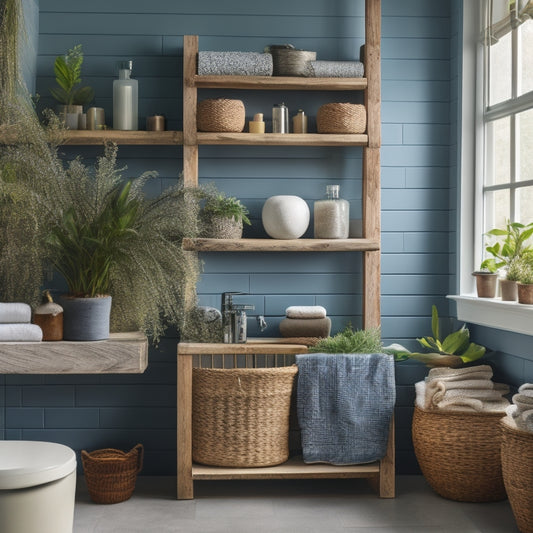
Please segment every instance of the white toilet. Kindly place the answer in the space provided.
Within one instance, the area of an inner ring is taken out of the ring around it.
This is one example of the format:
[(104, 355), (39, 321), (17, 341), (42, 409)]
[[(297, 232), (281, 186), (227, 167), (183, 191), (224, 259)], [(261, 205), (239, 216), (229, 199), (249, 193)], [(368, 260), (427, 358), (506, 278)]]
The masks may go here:
[(76, 457), (74, 451), (66, 446), (54, 443), (34, 441), (20, 441), (9, 440), (0, 442), (0, 533), (72, 533), (73, 525), (76, 473)]

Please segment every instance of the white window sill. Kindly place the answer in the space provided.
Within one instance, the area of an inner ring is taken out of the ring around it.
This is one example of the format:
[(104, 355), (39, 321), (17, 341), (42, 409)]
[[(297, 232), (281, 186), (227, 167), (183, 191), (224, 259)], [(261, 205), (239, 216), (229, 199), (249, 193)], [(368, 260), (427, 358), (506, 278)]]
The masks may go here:
[(533, 335), (533, 305), (526, 305), (513, 302), (502, 301), (498, 298), (491, 299), (479, 298), (475, 296), (461, 295), (450, 295), (446, 297), (456, 301), (457, 307), (457, 317), (459, 320), (493, 328), (505, 330), (528, 335)]

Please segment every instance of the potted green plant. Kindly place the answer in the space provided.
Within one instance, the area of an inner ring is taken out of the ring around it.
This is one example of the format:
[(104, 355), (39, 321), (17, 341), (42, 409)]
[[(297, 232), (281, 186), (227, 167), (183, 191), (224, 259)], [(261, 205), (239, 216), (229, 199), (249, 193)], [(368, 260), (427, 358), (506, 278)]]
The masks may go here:
[(429, 351), (427, 353), (411, 352), (404, 347), (398, 344), (392, 344), (384, 349), (385, 352), (394, 355), (396, 361), (401, 361), (409, 359), (415, 359), (425, 363), (428, 367), (459, 367), (465, 364), (473, 362), (481, 358), (486, 353), (486, 348), (470, 341), (470, 334), (468, 328), (464, 325), (458, 330), (447, 335), (442, 339), (437, 308), (434, 304), (432, 307), (432, 332), (433, 336), (428, 336), (416, 339), (420, 345)]
[(516, 261), (524, 255), (532, 252), (533, 248), (527, 242), (533, 234), (533, 223), (525, 224), (508, 220), (507, 219), (505, 229), (495, 228), (486, 233), (490, 237), (496, 237), (502, 239), (486, 246), (486, 251), (492, 255), (492, 257), (484, 261), (482, 265), (494, 272), (500, 270), (504, 273), (505, 277), (500, 280), (500, 285), (503, 301), (516, 301), (517, 297), (517, 291), (516, 284), (518, 272), (516, 266)]
[(211, 238), (215, 238), (238, 239), (242, 237), (243, 228), (243, 224), (251, 225), (248, 216), (248, 210), (236, 197), (228, 197), (211, 186), (204, 194), (205, 202), (201, 212), (201, 216), (203, 224), (203, 236)]
[(530, 305), (533, 304), (533, 254), (529, 253), (524, 255), (516, 261), (517, 280), (518, 298), (518, 302), (522, 304), (526, 304)]
[(350, 324), (343, 330), (335, 335), (320, 340), (314, 345), (309, 347), (308, 351), (312, 353), (381, 353), (383, 350), (383, 344), (381, 340), (381, 332), (380, 328), (372, 328), (354, 331)]
[(59, 110), (60, 115), (64, 115), (66, 124), (71, 129), (78, 129), (78, 115), (83, 112), (83, 106), (93, 100), (94, 96), (94, 90), (88, 86), (80, 86), (82, 82), (81, 77), (81, 69), (83, 62), (83, 56), (82, 45), (79, 44), (68, 50), (66, 54), (61, 56), (57, 56), (54, 63), (54, 72), (56, 80), (58, 86), (50, 89), (50, 93), (62, 106)]

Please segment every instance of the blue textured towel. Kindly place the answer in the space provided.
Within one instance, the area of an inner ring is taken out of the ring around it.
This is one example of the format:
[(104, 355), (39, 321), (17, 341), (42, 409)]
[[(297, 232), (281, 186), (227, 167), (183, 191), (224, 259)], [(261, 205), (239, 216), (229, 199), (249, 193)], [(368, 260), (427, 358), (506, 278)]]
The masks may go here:
[(295, 356), (298, 369), (297, 396), (297, 409), (302, 438), (303, 458), (306, 463), (323, 462), (339, 465), (357, 464), (376, 461), (384, 457), (386, 453), (390, 421), (394, 411), (395, 395), (394, 362), (392, 356), (384, 354), (304, 354)]

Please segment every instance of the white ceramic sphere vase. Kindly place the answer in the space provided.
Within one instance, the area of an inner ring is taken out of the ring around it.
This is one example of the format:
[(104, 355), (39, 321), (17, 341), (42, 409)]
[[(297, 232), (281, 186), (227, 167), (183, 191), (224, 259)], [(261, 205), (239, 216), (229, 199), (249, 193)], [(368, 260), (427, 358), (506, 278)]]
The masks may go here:
[(271, 237), (277, 239), (296, 239), (302, 236), (308, 228), (310, 220), (310, 211), (306, 201), (297, 196), (289, 195), (277, 195), (267, 199), (262, 210), (262, 220), (265, 231)]

